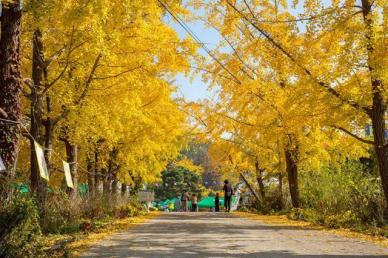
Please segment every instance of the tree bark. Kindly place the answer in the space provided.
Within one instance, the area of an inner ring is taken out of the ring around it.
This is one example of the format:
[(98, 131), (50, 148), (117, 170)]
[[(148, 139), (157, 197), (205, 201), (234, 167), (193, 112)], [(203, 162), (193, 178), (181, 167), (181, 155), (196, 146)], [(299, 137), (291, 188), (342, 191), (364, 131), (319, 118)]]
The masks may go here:
[(6, 119), (17, 122), (16, 123), (0, 122), (0, 155), (7, 170), (1, 174), (0, 197), (0, 202), (12, 200), (13, 191), (10, 182), (14, 179), (16, 162), (19, 147), (20, 129), (17, 123), (20, 121), (21, 115), (21, 102), (22, 82), (21, 73), (20, 46), (21, 24), (22, 12), (20, 8), (20, 0), (16, 0), (8, 4), (3, 3), (1, 20), (0, 49), (0, 107), (7, 115)]
[(279, 181), (278, 189), (279, 193), (279, 207), (281, 211), (284, 207), (283, 200), (283, 175), (280, 171), (278, 179)]
[(288, 146), (285, 151), (286, 168), (288, 179), (290, 194), (293, 207), (296, 208), (300, 207), (299, 197), (298, 178), (298, 169), (297, 165), (298, 157), (298, 151), (297, 147)]
[(100, 177), (98, 168), (99, 157), (97, 149), (94, 152), (94, 186), (93, 184), (94, 189), (93, 191), (95, 195), (99, 192), (100, 182)]
[(95, 194), (94, 189), (95, 191), (93, 172), (93, 162), (88, 153), (87, 158), (87, 167), (88, 175), (87, 173), (88, 187), (88, 191), (89, 197), (94, 197)]
[(32, 43), (33, 47), (32, 71), (32, 77), (33, 83), (31, 86), (31, 115), (30, 134), (34, 139), (30, 138), (30, 163), (31, 161), (30, 170), (30, 174), (31, 190), (32, 194), (36, 194), (37, 202), (40, 209), (42, 212), (44, 210), (47, 191), (47, 183), (42, 177), (41, 179), (34, 146), (34, 140), (38, 142), (41, 146), (45, 146), (44, 138), (42, 136), (43, 118), (42, 81), (45, 69), (45, 65), (43, 49), (42, 36), (41, 32), (38, 28), (34, 33)]
[(247, 186), (250, 191), (258, 202), (262, 205), (263, 205), (263, 200), (260, 195), (256, 192), (248, 181), (242, 173), (240, 173), (240, 177), (242, 178), (244, 182)]
[(107, 169), (102, 169), (101, 172), (102, 172), (103, 180), (103, 195), (107, 195), (106, 196), (110, 194), (111, 190), (111, 179)]
[(256, 177), (259, 188), (259, 192), (261, 196), (262, 200), (266, 199), (265, 198), (265, 190), (262, 175), (264, 170), (259, 167), (259, 164), (257, 160), (255, 163)]
[(77, 169), (78, 153), (78, 147), (76, 144), (72, 144), (68, 139), (64, 140), (65, 146), (66, 147), (67, 161), (70, 165), (71, 178), (72, 178), (74, 188), (67, 188), (67, 192), (69, 196), (72, 200), (77, 198), (78, 188), (78, 173)]
[(45, 121), (44, 120), (45, 132), (45, 153), (44, 151), (46, 162), (49, 169), (51, 166), (52, 143), (53, 134), (54, 126), (53, 128), (53, 123), (51, 115), (52, 110), (51, 105), (51, 98), (48, 96), (46, 96), (46, 105), (47, 117)]
[(128, 186), (126, 184), (122, 183), (121, 186), (121, 194), (124, 198), (127, 194), (128, 192)]
[(386, 202), (388, 207), (388, 149), (386, 145), (387, 143), (385, 137), (385, 114), (387, 107), (383, 97), (383, 92), (384, 87), (382, 79), (379, 76), (376, 70), (377, 64), (375, 59), (374, 38), (372, 15), (372, 3), (368, 0), (361, 0), (362, 6), (365, 28), (366, 26), (366, 32), (365, 36), (366, 40), (366, 46), (368, 57), (368, 66), (370, 74), (371, 87), (373, 99), (372, 102), (372, 108), (369, 114), (372, 122), (374, 141), (374, 147), (378, 162), (380, 176)]
[(118, 182), (116, 174), (113, 174), (113, 177), (111, 189), (111, 194), (115, 196), (117, 195), (118, 191)]

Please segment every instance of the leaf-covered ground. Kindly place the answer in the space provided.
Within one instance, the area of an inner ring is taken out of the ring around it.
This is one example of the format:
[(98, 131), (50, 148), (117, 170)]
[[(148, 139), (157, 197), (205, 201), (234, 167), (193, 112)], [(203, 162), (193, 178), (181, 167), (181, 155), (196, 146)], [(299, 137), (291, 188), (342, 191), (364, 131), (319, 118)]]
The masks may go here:
[(145, 215), (121, 219), (109, 219), (101, 221), (94, 222), (97, 226), (96, 228), (88, 232), (81, 232), (73, 234), (54, 235), (50, 235), (46, 236), (44, 240), (45, 250), (49, 257), (76, 257), (89, 246), (95, 242), (102, 239), (107, 237), (113, 233), (127, 230), (152, 218), (158, 215), (158, 212), (152, 212)]
[(289, 219), (286, 215), (263, 215), (251, 213), (243, 212), (235, 212), (236, 215), (259, 221), (270, 224), (284, 225), (302, 228), (306, 228), (318, 230), (322, 230), (342, 236), (353, 238), (361, 239), (373, 242), (388, 248), (388, 238), (380, 236), (375, 236), (365, 233), (355, 232), (349, 229), (333, 229), (322, 226), (309, 222), (305, 221), (293, 220)]

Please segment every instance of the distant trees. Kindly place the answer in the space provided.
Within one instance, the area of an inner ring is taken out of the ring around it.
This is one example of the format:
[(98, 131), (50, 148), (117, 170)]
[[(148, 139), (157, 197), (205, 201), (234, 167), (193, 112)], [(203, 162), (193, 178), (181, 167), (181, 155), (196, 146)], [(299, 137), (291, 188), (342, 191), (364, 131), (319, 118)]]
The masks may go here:
[(180, 197), (184, 190), (186, 190), (191, 194), (193, 193), (200, 194), (203, 189), (201, 176), (187, 169), (182, 167), (177, 167), (172, 165), (168, 166), (166, 170), (162, 172), (162, 182), (155, 185), (155, 189), (156, 198), (161, 200), (175, 198)]

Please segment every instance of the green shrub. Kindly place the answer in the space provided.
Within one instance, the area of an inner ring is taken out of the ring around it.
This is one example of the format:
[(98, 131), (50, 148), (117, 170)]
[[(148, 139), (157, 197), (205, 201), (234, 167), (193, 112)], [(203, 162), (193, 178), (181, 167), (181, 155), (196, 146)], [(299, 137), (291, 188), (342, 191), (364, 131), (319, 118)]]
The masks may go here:
[(315, 210), (311, 209), (293, 208), (287, 213), (287, 217), (291, 219), (298, 220), (300, 220), (312, 222), (318, 224), (324, 224), (324, 217), (322, 214)]
[(81, 208), (79, 200), (70, 200), (68, 196), (65, 192), (60, 191), (58, 192), (54, 192), (49, 195), (47, 200), (45, 209), (41, 216), (41, 222), (42, 230), (46, 233), (68, 233), (78, 231), (75, 229), (79, 228), (79, 221), (81, 213), (80, 210)]
[(158, 211), (158, 208), (151, 206), (150, 208), (149, 206), (149, 211)]
[(109, 197), (102, 194), (96, 194), (95, 196), (91, 197), (86, 197), (81, 200), (81, 216), (82, 218), (95, 219), (102, 219), (113, 215), (113, 209), (115, 206), (115, 202)]
[(43, 257), (41, 238), (41, 231), (39, 223), (39, 215), (35, 204), (31, 198), (16, 196), (12, 202), (1, 209), (0, 214), (0, 257)]
[(119, 196), (110, 196), (98, 195), (92, 198), (84, 198), (82, 201), (82, 217), (89, 219), (102, 219), (108, 217), (115, 217), (120, 218), (136, 216), (141, 214), (145, 212), (145, 208), (143, 204), (139, 202), (137, 198), (131, 197), (131, 198)]
[(365, 225), (380, 226), (384, 225), (384, 215), (385, 203), (379, 177), (369, 172), (358, 162), (348, 162), (340, 168), (328, 168), (320, 172), (302, 172), (300, 178), (300, 184), (301, 202), (304, 209), (301, 211), (292, 211), (290, 216), (308, 220), (318, 221), (332, 227), (353, 227), (359, 225)]
[(115, 209), (115, 216), (116, 218), (120, 218), (131, 217), (136, 216), (136, 215), (138, 212), (136, 208), (131, 205), (123, 205), (116, 208)]

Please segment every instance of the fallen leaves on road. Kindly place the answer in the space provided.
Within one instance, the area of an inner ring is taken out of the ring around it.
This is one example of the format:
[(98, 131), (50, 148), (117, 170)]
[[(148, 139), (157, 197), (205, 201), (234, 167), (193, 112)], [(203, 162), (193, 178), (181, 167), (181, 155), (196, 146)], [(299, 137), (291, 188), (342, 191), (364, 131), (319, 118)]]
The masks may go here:
[(80, 255), (85, 249), (95, 242), (104, 238), (116, 232), (128, 230), (136, 225), (144, 223), (147, 219), (148, 220), (160, 214), (157, 212), (152, 212), (145, 215), (140, 216), (121, 219), (113, 220), (97, 231), (85, 234), (81, 236), (75, 241), (68, 245), (67, 248), (72, 257), (76, 257)]
[(262, 222), (270, 224), (285, 225), (298, 228), (307, 228), (311, 229), (322, 230), (342, 236), (350, 238), (355, 238), (368, 241), (373, 242), (382, 246), (388, 248), (388, 239), (384, 237), (378, 236), (374, 236), (366, 234), (355, 232), (348, 229), (332, 229), (304, 221), (300, 221), (292, 220), (288, 218), (284, 215), (263, 215), (251, 213), (243, 212), (234, 212), (233, 214), (255, 220), (258, 220)]

